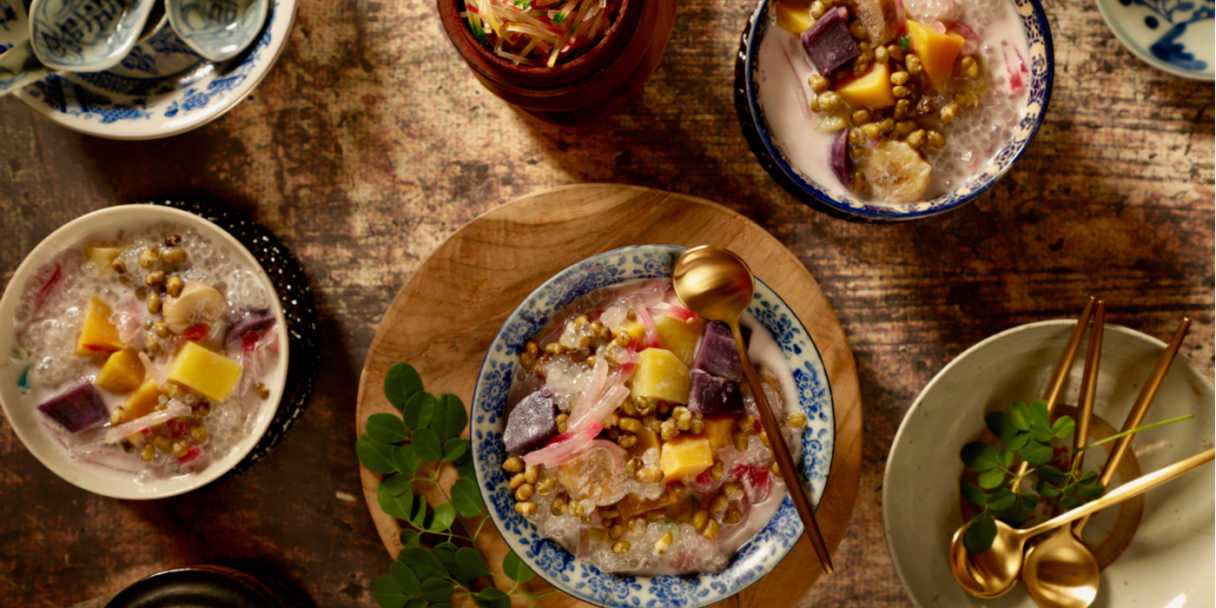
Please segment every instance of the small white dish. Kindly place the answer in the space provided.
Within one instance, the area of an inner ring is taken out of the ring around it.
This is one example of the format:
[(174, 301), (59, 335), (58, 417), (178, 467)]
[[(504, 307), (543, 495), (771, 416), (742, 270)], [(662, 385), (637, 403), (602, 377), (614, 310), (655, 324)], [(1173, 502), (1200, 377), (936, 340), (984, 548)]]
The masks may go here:
[[(68, 248), (95, 234), (112, 234), (120, 230), (135, 230), (162, 223), (169, 223), (193, 228), (219, 246), (226, 247), (243, 268), (252, 270), (262, 290), (274, 295), (275, 288), (261, 266), (248, 250), (226, 231), (199, 216), (180, 210), (152, 204), (135, 204), (105, 208), (77, 218), (47, 236), (27, 255), (8, 283), (0, 300), (0, 351), (6, 358), (0, 365), (0, 406), (9, 424), (30, 453), (55, 474), (76, 486), (93, 493), (123, 499), (152, 499), (169, 497), (196, 489), (220, 477), (240, 462), (254, 447), (270, 425), (284, 390), (288, 363), (288, 349), (284, 347), (273, 369), (267, 373), (263, 382), (270, 391), (248, 432), (227, 454), (195, 473), (137, 482), (132, 475), (104, 469), (72, 458), (47, 434), (29, 401), (21, 399), (19, 384), (23, 369), (6, 362), (15, 348), (14, 321), (21, 294), (30, 280), (42, 266)], [(273, 330), (278, 333), (279, 344), (288, 345), (286, 322), (278, 298), (273, 298), (272, 311), (276, 320)]]
[(213, 62), (227, 61), (241, 52), (255, 40), (265, 21), (269, 10), (269, 0), (242, 0), (235, 2), (228, 0), (165, 0), (168, 15), (174, 29), (183, 41), (202, 56)]
[[(922, 391), (903, 420), (888, 457), (883, 484), (883, 515), (888, 547), (900, 580), (914, 604), (924, 607), (1034, 607), (1022, 584), (1002, 598), (982, 601), (965, 593), (952, 578), (946, 557), (952, 534), (962, 524), (958, 484), (963, 468), (959, 455), (962, 446), (980, 436), (986, 411), (1006, 410), (1013, 401), (1028, 401), (1040, 397), (1076, 321), (1054, 320), (1022, 325), (987, 338), (963, 352), (937, 374)], [(1212, 606), (1216, 601), (1213, 578), (1214, 490), (1212, 467), (1206, 467), (1145, 495), (1143, 518), (1130, 545), (1103, 573), (1096, 606), (1111, 608), (1139, 606)], [(1213, 445), (1213, 385), (1180, 355), (1171, 367), (1144, 421), (1148, 423), (1190, 413), (1195, 418), (1147, 431), (1131, 444), (1143, 472), (1149, 472)], [(1118, 429), (1165, 346), (1160, 340), (1121, 326), (1106, 324), (1094, 412)], [(1073, 365), (1061, 403), (1076, 403), (1083, 356)], [(1086, 534), (1102, 528), (1101, 516), (1113, 513), (1109, 510), (1096, 515)], [(1088, 468), (1100, 468), (1104, 455), (1085, 461)]]
[(1216, 13), (1216, 0), (1096, 0), (1100, 13), (1115, 36), (1133, 54), (1156, 69), (1188, 79), (1212, 81), (1216, 76), (1216, 44), (1214, 40), (1214, 17)]

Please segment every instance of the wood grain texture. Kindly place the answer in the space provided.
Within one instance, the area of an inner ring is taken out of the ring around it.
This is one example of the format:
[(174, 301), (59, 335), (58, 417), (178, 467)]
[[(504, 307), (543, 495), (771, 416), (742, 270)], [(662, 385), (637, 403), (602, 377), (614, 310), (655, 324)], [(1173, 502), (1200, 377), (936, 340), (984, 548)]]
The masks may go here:
[[(454, 392), (469, 406), (484, 354), (507, 316), (536, 287), (571, 264), (604, 251), (634, 244), (718, 245), (739, 253), (765, 282), (789, 303), (820, 351), (828, 375), (836, 419), (836, 439), (829, 482), (816, 513), (829, 550), (840, 542), (848, 525), (856, 496), (862, 444), (862, 409), (852, 354), (833, 311), (812, 277), (792, 253), (759, 226), (724, 207), (697, 198), (637, 187), (602, 184), (563, 187), (517, 199), (485, 214), (461, 228), (422, 263), (395, 298), (381, 321), (366, 358), (359, 385), (356, 429), (361, 433), (368, 417), (377, 412), (396, 413), (383, 394), (383, 379), (392, 363), (405, 360), (416, 367), (431, 392)], [(804, 538), (770, 575), (721, 605), (738, 606), (772, 597), (801, 596), (820, 575), (812, 546)], [(381, 511), (375, 500), (381, 476), (362, 468), (363, 493), (381, 537), (393, 557), (401, 550), (399, 521)], [(508, 546), (491, 527), (477, 538), (502, 586), (511, 583), (497, 568)], [(539, 606), (587, 606), (561, 593), (541, 599)], [(535, 591), (548, 588), (538, 581)]]
[(884, 462), (897, 426), (921, 387), (954, 356), (988, 335), (1027, 321), (1074, 316), (1090, 292), (1107, 298), (1108, 320), (1165, 338), (1183, 314), (1196, 319), (1180, 357), (1213, 376), (1213, 90), (1210, 83), (1190, 82), (1153, 71), (1123, 49), (1106, 28), (1092, 0), (1055, 0), (1046, 6), (1056, 50), (1056, 85), (1043, 127), (1011, 171), (972, 204), (943, 216), (904, 225), (862, 225), (812, 212), (776, 186), (750, 155), (736, 121), (731, 89), (734, 55), (751, 2), (683, 0), (663, 61), (640, 93), (600, 128), (571, 134), (521, 116), (481, 87), (443, 35), (431, 0), (303, 2), (284, 54), (259, 87), (228, 115), (194, 132), (154, 142), (112, 142), (81, 136), (44, 121), (13, 98), (0, 98), (0, 282), (6, 283), (26, 252), (59, 225), (87, 211), (113, 204), (174, 196), (216, 200), (251, 213), (297, 253), (310, 277), (323, 323), (325, 359), (311, 406), (278, 448), (249, 472), (179, 498), (152, 503), (122, 503), (85, 494), (48, 473), (25, 451), (5, 422), (0, 424), (0, 598), (19, 606), (64, 606), (109, 593), (152, 571), (199, 561), (234, 562), (278, 574), (321, 606), (369, 606), (371, 583), (390, 563), (363, 502), (352, 443), (358, 373), (381, 315), (423, 258), (464, 223), (502, 202), (547, 187), (584, 182), (629, 183), (710, 198), (758, 222), (798, 256), (835, 310), (856, 356), (865, 420), (862, 472), (852, 523), (834, 555), (839, 569), (802, 597), (780, 597), (775, 605), (907, 606), (885, 546), (880, 498)]

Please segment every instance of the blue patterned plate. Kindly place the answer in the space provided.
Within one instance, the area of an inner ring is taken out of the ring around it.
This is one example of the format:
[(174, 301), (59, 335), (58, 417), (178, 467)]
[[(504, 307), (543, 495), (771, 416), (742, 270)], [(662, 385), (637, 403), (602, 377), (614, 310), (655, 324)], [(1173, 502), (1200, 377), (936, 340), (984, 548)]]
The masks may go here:
[[(492, 519), (508, 544), (531, 568), (561, 590), (584, 601), (603, 606), (638, 608), (693, 607), (707, 605), (736, 594), (774, 569), (801, 536), (804, 528), (788, 495), (772, 519), (754, 538), (745, 544), (723, 571), (713, 574), (650, 577), (606, 574), (592, 565), (580, 561), (555, 542), (539, 537), (532, 525), (516, 513), (502, 466), (503, 456), (502, 431), (508, 391), (520, 349), (548, 322), (549, 316), (579, 296), (607, 286), (634, 279), (668, 277), (683, 247), (662, 245), (647, 245), (622, 248), (599, 254), (568, 267), (536, 289), (511, 313), (492, 343), (480, 371), (471, 408), (470, 436), (477, 480)], [(801, 409), (809, 417), (802, 440), (802, 466), (816, 506), (826, 487), (834, 446), (834, 409), (829, 380), (817, 348), (803, 326), (785, 302), (767, 285), (757, 280), (756, 293), (748, 310), (779, 344), (792, 371)]]
[(171, 136), (196, 128), (220, 116), (244, 99), (266, 74), (282, 50), (295, 17), (297, 0), (274, 0), (264, 28), (250, 47), (229, 61), (221, 63), (204, 62), (168, 28), (140, 44), (113, 70), (96, 73), (57, 74), (35, 82), (16, 93), (20, 99), (58, 124), (80, 132), (112, 139), (151, 139)]
[(1216, 14), (1216, 0), (1098, 0), (1097, 4), (1104, 19), (1119, 41), (1135, 55), (1153, 67), (1168, 73), (1191, 79), (1212, 81), (1216, 76), (1213, 66), (1216, 59), (1213, 18)]
[(931, 200), (905, 205), (886, 205), (834, 197), (791, 165), (774, 141), (758, 98), (756, 77), (760, 43), (774, 22), (770, 0), (761, 0), (743, 33), (736, 65), (735, 100), (739, 121), (751, 148), (761, 164), (782, 187), (812, 207), (839, 217), (875, 221), (900, 221), (932, 216), (955, 209), (971, 201), (1007, 172), (1029, 144), (1045, 116), (1052, 89), (1054, 69), (1054, 53), (1048, 21), (1039, 0), (999, 0), (1013, 3), (1028, 42), (1028, 99), (1010, 139), (978, 173), (949, 192)]

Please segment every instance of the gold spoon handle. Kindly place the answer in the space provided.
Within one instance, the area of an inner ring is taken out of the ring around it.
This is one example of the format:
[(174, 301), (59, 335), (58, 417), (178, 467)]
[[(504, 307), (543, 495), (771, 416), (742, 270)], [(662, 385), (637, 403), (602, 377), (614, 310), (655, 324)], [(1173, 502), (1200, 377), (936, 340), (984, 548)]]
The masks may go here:
[(833, 569), (829, 552), (814, 515), (814, 511), (807, 498), (779, 424), (769, 405), (759, 378), (747, 354), (738, 321), (729, 324), (734, 338), (741, 365), (750, 387), (760, 414), (760, 418), (788, 491), (804, 524), (815, 552), (825, 573), (831, 573)]
[[(1174, 359), (1183, 341), (1191, 323), (1190, 318), (1184, 317), (1170, 342), (1162, 354), (1131, 409), (1121, 431), (1127, 431), (1140, 426)], [(1135, 434), (1129, 434), (1116, 441), (1100, 474), (1099, 481), (1103, 486), (1108, 486), (1115, 475), (1118, 466), (1130, 445)], [(1073, 525), (1073, 534), (1080, 536), (1088, 520), (1086, 517)]]
[(1085, 365), (1082, 378), (1079, 410), (1076, 422), (1074, 438), (1074, 446), (1077, 452), (1073, 459), (1071, 470), (1076, 473), (1083, 459), (1083, 453), (1079, 451), (1086, 445), (1089, 427), (1094, 405), (1100, 356), (1103, 341), (1104, 329), (1105, 305), (1103, 300), (1097, 300), (1093, 323), (1086, 355)]
[(1212, 460), (1216, 453), (1216, 447), (1208, 449), (1125, 483), (1101, 497), (1034, 526), (1022, 530), (1018, 533), (1025, 538), (1034, 537), (1108, 507), (1130, 499), (1144, 493)]

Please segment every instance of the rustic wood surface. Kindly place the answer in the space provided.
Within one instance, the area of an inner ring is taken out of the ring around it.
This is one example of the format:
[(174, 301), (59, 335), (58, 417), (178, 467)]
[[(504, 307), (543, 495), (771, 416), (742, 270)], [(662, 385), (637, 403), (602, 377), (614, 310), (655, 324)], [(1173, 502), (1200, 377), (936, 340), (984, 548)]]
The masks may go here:
[(380, 316), (423, 258), (462, 224), (504, 201), (545, 187), (589, 181), (637, 184), (710, 198), (752, 218), (789, 247), (811, 271), (839, 317), (857, 359), (865, 421), (862, 476), (853, 521), (835, 555), (838, 573), (821, 581), (800, 603), (831, 606), (886, 606), (907, 604), (885, 548), (879, 501), (884, 460), (897, 426), (919, 389), (950, 359), (981, 338), (1019, 323), (1076, 314), (1089, 292), (1108, 299), (1108, 321), (1165, 337), (1182, 314), (1197, 320), (1181, 355), (1210, 377), (1213, 369), (1213, 87), (1151, 71), (1117, 43), (1090, 0), (1059, 0), (1048, 4), (1056, 51), (1056, 84), (1045, 124), (1014, 169), (973, 204), (941, 217), (903, 225), (868, 225), (841, 221), (810, 210), (774, 185), (751, 156), (739, 132), (731, 95), (734, 55), (750, 2), (687, 0), (681, 4), (667, 55), (640, 95), (599, 129), (569, 134), (517, 114), (480, 87), (443, 37), (431, 2), (303, 2), (287, 49), (261, 86), (230, 114), (195, 132), (155, 142), (113, 142), (77, 135), (43, 120), (12, 98), (0, 99), (0, 282), (6, 282), (24, 254), (54, 228), (90, 209), (151, 198), (186, 197), (215, 200), (252, 213), (294, 249), (311, 277), (325, 333), (324, 363), (311, 407), (275, 451), (249, 472), (175, 499), (141, 504), (90, 496), (50, 474), (24, 450), (5, 422), (0, 427), (0, 597), (18, 606), (67, 606), (110, 593), (153, 571), (194, 562), (220, 562), (276, 578), (318, 606), (371, 606), (370, 584), (390, 563), (363, 502), (352, 442), (358, 372)]
[[(836, 434), (829, 481), (815, 515), (829, 550), (837, 546), (848, 527), (857, 493), (863, 439), (862, 410), (854, 361), (842, 329), (821, 290), (797, 258), (761, 227), (724, 207), (695, 197), (618, 184), (587, 184), (562, 187), (516, 199), (479, 217), (457, 231), (420, 265), (388, 308), (372, 342), (361, 373), (355, 431), (361, 433), (369, 416), (377, 412), (398, 413), (383, 395), (384, 376), (395, 361), (412, 361), (432, 392), (454, 392), (469, 406), (484, 354), (507, 316), (530, 292), (571, 263), (621, 246), (657, 243), (690, 246), (706, 244), (729, 248), (751, 262), (760, 278), (782, 296), (803, 323), (823, 359), (833, 398)], [(809, 541), (800, 542), (768, 576), (720, 605), (726, 608), (803, 595), (820, 576), (817, 559)], [(376, 497), (381, 475), (362, 469), (363, 492), (382, 540), (394, 557), (401, 549), (399, 521), (379, 509)], [(497, 568), (509, 547), (491, 527), (476, 539), (502, 586), (512, 582)], [(543, 608), (561, 608), (588, 605), (562, 593), (545, 596), (537, 605)], [(545, 591), (549, 586), (539, 579), (528, 587), (531, 592)], [(467, 296), (471, 285), (481, 296), (474, 299)]]

